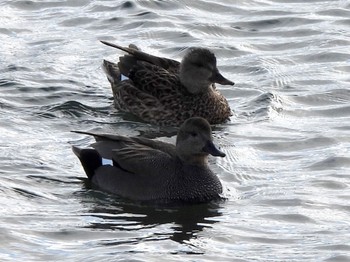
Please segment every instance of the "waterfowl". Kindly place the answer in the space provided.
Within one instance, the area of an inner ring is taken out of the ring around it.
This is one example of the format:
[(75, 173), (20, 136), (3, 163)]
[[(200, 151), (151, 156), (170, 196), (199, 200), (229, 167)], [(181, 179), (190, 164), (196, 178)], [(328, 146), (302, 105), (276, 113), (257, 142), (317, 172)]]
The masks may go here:
[(104, 60), (103, 64), (103, 68), (111, 85), (113, 93), (115, 107), (122, 111), (131, 113), (146, 122), (153, 124), (164, 126), (179, 126), (187, 119), (191, 117), (202, 117), (208, 120), (210, 124), (218, 124), (226, 122), (232, 114), (231, 110), (227, 101), (223, 95), (216, 89), (215, 83), (226, 85), (234, 85), (234, 83), (222, 76), (218, 69), (215, 55), (209, 50), (205, 48), (192, 48), (186, 53), (181, 62), (166, 58), (154, 56), (141, 51), (135, 46), (124, 47), (103, 41), (100, 41), (105, 44), (117, 48), (126, 52), (126, 55), (119, 57), (119, 61), (117, 64)]
[(73, 132), (94, 136), (96, 142), (92, 144), (90, 148), (80, 148), (73, 146), (73, 151), (79, 159), (89, 179), (93, 185), (101, 189), (133, 200), (166, 203), (180, 202), (185, 203), (194, 203), (207, 202), (214, 199), (219, 199), (222, 192), (222, 186), (220, 180), (211, 170), (208, 165), (208, 155), (222, 157), (226, 155), (214, 145), (210, 125), (205, 119), (198, 117), (187, 119), (179, 128), (175, 145), (168, 143), (140, 137), (129, 137), (107, 134), (97, 134), (88, 132), (74, 131)]

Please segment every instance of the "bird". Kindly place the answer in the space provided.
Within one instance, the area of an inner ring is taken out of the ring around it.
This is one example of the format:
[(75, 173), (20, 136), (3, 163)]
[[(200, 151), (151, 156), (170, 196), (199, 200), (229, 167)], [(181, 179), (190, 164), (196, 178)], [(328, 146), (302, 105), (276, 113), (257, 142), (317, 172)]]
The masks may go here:
[(100, 41), (104, 44), (121, 50), (128, 53), (119, 57), (119, 62), (115, 63), (105, 60), (103, 62), (103, 68), (111, 85), (114, 99), (114, 104), (117, 109), (121, 111), (131, 113), (143, 121), (152, 124), (160, 126), (174, 126), (178, 127), (187, 119), (191, 117), (203, 117), (211, 124), (219, 124), (227, 122), (232, 114), (232, 112), (227, 100), (216, 88), (215, 83), (223, 85), (234, 85), (234, 82), (227, 79), (219, 72), (215, 55), (209, 49), (196, 47), (190, 48), (184, 56), (181, 63), (175, 60), (156, 56), (143, 52), (136, 46), (131, 44), (128, 48), (104, 41)]
[(224, 153), (214, 144), (211, 127), (206, 119), (199, 117), (194, 117), (187, 120), (179, 127), (175, 144), (139, 137), (131, 137), (109, 134), (100, 134), (82, 131), (71, 131), (76, 133), (93, 136), (96, 141), (90, 147), (84, 148), (73, 146), (73, 151), (79, 159), (91, 185), (99, 190), (115, 194), (127, 199), (149, 203), (203, 203), (221, 199), (222, 185), (217, 175), (213, 173), (208, 164), (208, 156), (225, 157)]

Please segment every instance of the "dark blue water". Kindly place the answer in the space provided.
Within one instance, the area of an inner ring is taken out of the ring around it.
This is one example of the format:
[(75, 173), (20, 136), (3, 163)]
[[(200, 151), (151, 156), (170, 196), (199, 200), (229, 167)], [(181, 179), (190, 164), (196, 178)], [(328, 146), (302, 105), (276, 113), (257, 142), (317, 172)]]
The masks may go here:
[[(350, 31), (350, 1), (327, 1), (258, 0), (252, 1), (187, 1), (37, 0), (28, 1), (4, 0), (0, 3), (0, 205), (0, 261), (280, 261), (350, 261)], [(186, 48), (190, 46), (208, 47), (217, 54), (219, 70), (237, 84), (233, 87), (219, 86), (235, 113), (230, 122), (216, 127), (214, 133), (216, 141), (228, 155), (225, 159), (210, 159), (211, 168), (217, 173), (224, 185), (226, 201), (202, 205), (171, 208), (144, 206), (88, 188), (81, 165), (71, 151), (71, 145), (87, 145), (93, 140), (70, 132), (70, 130), (90, 130), (132, 135), (170, 131), (135, 121), (113, 108), (109, 84), (101, 68), (102, 59), (116, 60), (122, 53), (101, 44), (98, 40), (107, 40), (121, 45), (136, 44), (147, 52), (180, 60)]]

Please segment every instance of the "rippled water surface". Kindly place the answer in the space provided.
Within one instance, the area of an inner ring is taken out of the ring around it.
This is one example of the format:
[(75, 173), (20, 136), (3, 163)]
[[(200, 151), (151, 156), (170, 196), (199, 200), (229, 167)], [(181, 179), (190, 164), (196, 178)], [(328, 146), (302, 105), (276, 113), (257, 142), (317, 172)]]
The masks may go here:
[[(250, 261), (350, 261), (350, 2), (346, 0), (333, 1), (263, 0), (247, 1), (205, 0), (195, 1), (41, 0), (2, 0), (0, 4), (0, 166), (0, 261), (7, 261)], [(85, 183), (85, 175), (77, 159), (71, 151), (71, 144), (84, 146), (93, 141), (89, 138), (71, 133), (70, 130), (93, 130), (131, 135), (166, 131), (134, 120), (113, 109), (109, 84), (101, 68), (102, 58), (116, 60), (121, 52), (100, 44), (99, 39), (126, 45), (133, 43), (154, 54), (180, 59), (189, 46), (202, 46), (212, 49), (217, 55), (219, 68), (225, 76), (236, 83), (234, 87), (219, 86), (220, 91), (227, 97), (235, 114), (229, 123), (214, 127), (215, 139), (227, 154), (225, 159), (210, 159), (210, 165), (224, 184), (226, 201), (201, 205), (172, 208), (145, 206), (91, 189)]]

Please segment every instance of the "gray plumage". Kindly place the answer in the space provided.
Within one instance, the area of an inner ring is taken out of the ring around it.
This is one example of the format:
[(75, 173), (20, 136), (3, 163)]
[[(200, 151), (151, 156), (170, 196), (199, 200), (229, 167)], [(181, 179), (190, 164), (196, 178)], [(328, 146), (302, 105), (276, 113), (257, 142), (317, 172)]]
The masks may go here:
[[(115, 135), (99, 134), (77, 131), (73, 132), (95, 136), (96, 141), (90, 148), (82, 149), (73, 146), (74, 153), (78, 156), (87, 175), (93, 184), (106, 191), (111, 192), (130, 199), (143, 201), (166, 202), (189, 202), (193, 203), (204, 202), (219, 198), (222, 191), (222, 186), (217, 176), (210, 170), (207, 160), (209, 154), (222, 157), (226, 156), (213, 143), (210, 125), (205, 119), (196, 117), (187, 120), (180, 128), (177, 136), (176, 145), (140, 137), (127, 137)], [(102, 165), (102, 159), (112, 159), (114, 165)]]

